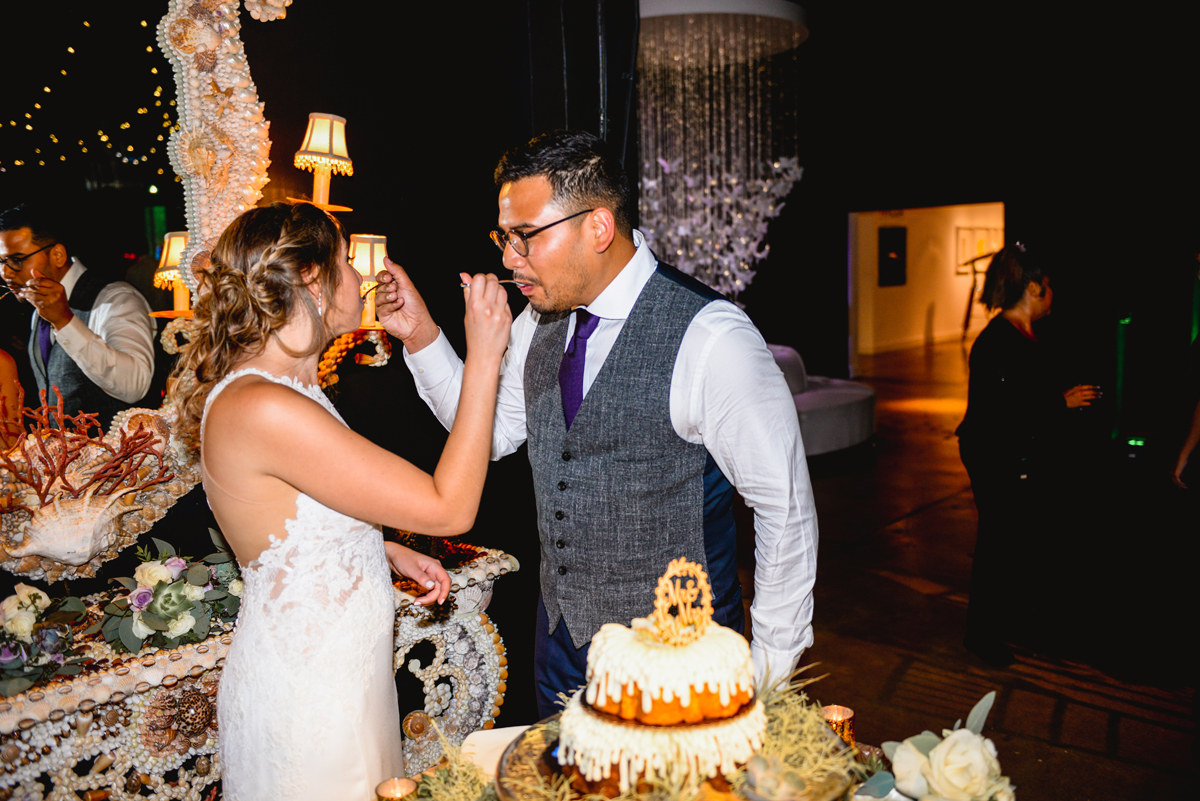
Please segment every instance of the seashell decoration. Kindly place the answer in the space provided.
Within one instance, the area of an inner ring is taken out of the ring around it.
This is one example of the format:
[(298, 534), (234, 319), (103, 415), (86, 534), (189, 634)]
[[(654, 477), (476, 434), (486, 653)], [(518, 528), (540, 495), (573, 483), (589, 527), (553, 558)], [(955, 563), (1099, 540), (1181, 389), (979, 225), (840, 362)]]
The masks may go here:
[(198, 467), (171, 436), (172, 409), (130, 409), (116, 415), (107, 435), (100, 435), (93, 414), (65, 415), (60, 397), (57, 405), (25, 410), (34, 425), (25, 439), (0, 457), (0, 568), (19, 575), (52, 582), (96, 575), (96, 569), (130, 545), (200, 480)]
[[(262, 197), (261, 188), (268, 182), (267, 169), (270, 163), (269, 122), (264, 118), (240, 35), (240, 21), (237, 0), (169, 0), (169, 10), (158, 26), (158, 45), (173, 65), (180, 124), (171, 137), (168, 155), (183, 185), (189, 243), (180, 260), (195, 267), (195, 255), (207, 249), (238, 214), (254, 205)], [(252, 17), (266, 21), (283, 17), (290, 0), (245, 1)], [(196, 280), (192, 270), (179, 271), (195, 300)]]
[(283, 19), (286, 15), (286, 8), (291, 4), (292, 0), (246, 0), (245, 4), (248, 11), (255, 20), (268, 21), (275, 19)]

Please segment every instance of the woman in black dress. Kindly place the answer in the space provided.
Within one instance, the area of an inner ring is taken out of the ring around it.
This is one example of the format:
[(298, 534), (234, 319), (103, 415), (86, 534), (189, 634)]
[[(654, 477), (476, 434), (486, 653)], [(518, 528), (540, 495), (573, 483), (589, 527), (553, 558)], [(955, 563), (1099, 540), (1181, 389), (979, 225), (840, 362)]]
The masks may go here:
[(971, 353), (967, 414), (958, 431), (961, 457), (969, 475), (979, 515), (979, 529), (970, 584), (965, 646), (993, 665), (1007, 665), (1014, 660), (1007, 644), (1033, 573), (1031, 569), (1052, 510), (1051, 495), (1060, 455), (1055, 441), (1067, 411), (1089, 405), (1100, 395), (1098, 386), (1080, 385), (1063, 390), (1046, 347), (1039, 339), (1037, 321), (1050, 313), (1053, 295), (1048, 276), (1019, 242), (996, 253), (989, 266), (981, 295), (988, 310), (1001, 309), (975, 341)]

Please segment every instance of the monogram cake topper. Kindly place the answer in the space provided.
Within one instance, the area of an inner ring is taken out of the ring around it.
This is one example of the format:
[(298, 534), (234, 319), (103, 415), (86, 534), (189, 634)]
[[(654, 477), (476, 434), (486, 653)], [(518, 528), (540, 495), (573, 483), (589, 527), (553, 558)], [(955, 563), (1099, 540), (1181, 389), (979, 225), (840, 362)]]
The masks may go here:
[(679, 558), (672, 561), (658, 583), (656, 593), (655, 610), (650, 618), (657, 639), (667, 644), (683, 645), (698, 639), (711, 621), (713, 612), (711, 587), (706, 573), (699, 565), (684, 558)]

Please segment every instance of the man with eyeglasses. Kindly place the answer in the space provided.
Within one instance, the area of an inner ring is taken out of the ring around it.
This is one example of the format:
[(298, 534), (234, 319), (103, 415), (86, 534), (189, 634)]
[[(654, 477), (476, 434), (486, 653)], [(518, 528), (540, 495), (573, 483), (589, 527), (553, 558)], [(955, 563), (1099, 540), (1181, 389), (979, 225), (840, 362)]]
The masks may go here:
[[(732, 509), (735, 486), (755, 513), (756, 557), (752, 648), (758, 679), (778, 680), (789, 675), (804, 648), (810, 644), (817, 543), (816, 517), (795, 408), (787, 385), (758, 331), (740, 309), (707, 287), (656, 260), (640, 232), (630, 227), (630, 185), (619, 162), (602, 141), (588, 133), (562, 131), (542, 136), (505, 155), (494, 173), (499, 192), (499, 226), (490, 234), (529, 305), (516, 319), (503, 368), (493, 438), (493, 459), (514, 452), (526, 440), (534, 479), (541, 546), (541, 582), (534, 664), (539, 711), (545, 716), (556, 712), (558, 692), (570, 693), (584, 683), (589, 640), (605, 622), (628, 623), (653, 611), (655, 584), (671, 560), (683, 556), (706, 567), (712, 586), (715, 621), (745, 631)], [(406, 360), (422, 396), (447, 428), (453, 423), (461, 385), (461, 363), (403, 270), (391, 264), (376, 299), (383, 327), (404, 342)]]
[[(146, 299), (132, 286), (124, 282), (110, 282), (72, 256), (51, 210), (28, 203), (0, 213), (0, 263), (8, 290), (33, 307), (29, 355), (39, 390), (45, 390), (51, 403), (58, 402), (52, 387), (57, 387), (67, 414), (95, 413), (105, 429), (115, 414), (141, 401), (148, 391), (153, 373), (153, 337), (156, 331)], [(33, 399), (26, 398), (26, 405), (38, 405)]]

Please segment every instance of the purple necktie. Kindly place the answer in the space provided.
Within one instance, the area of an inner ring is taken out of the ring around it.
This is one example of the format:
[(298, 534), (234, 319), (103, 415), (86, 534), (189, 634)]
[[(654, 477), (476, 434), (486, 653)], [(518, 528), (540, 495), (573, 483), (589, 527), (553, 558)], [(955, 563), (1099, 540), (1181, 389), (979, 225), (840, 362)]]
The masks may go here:
[(51, 331), (51, 325), (39, 316), (38, 321), (38, 339), (41, 353), (44, 365), (48, 365), (51, 343), (50, 335)]
[(576, 322), (575, 330), (562, 359), (559, 372), (559, 377), (566, 428), (570, 428), (582, 402), (584, 391), (584, 368), (586, 355), (587, 341), (597, 326), (601, 318), (592, 315), (586, 310), (580, 308), (575, 310)]

